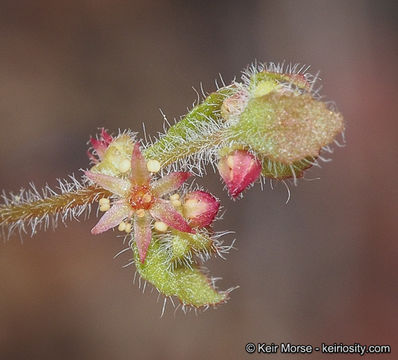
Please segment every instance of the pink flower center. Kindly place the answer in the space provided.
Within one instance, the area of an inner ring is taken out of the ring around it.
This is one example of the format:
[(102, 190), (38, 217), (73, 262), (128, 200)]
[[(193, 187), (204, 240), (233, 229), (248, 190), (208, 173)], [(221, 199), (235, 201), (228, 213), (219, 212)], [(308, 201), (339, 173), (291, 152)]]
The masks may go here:
[(142, 185), (138, 186), (133, 186), (130, 191), (129, 202), (129, 203), (133, 209), (133, 210), (137, 210), (142, 209), (146, 210), (150, 209), (155, 200), (152, 194), (151, 195), (150, 187), (147, 185)]

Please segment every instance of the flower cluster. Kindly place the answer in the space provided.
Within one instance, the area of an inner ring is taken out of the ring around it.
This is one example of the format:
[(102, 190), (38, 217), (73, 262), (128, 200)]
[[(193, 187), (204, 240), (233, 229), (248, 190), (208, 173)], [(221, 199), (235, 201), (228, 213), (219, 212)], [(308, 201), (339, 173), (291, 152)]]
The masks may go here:
[(208, 192), (183, 185), (193, 174), (206, 175), (205, 166), (210, 164), (217, 169), (231, 197), (237, 200), (244, 191), (257, 181), (293, 179), (294, 183), (307, 169), (323, 160), (322, 152), (332, 152), (330, 146), (333, 142), (339, 145), (335, 137), (344, 130), (343, 116), (322, 99), (315, 88), (317, 77), (310, 74), (305, 66), (268, 63), (255, 64), (244, 70), (241, 80), (219, 88), (193, 107), (189, 112), (154, 141), (140, 146), (135, 133), (127, 130), (113, 137), (103, 127), (98, 136), (89, 140), (90, 148), (87, 153), (92, 165), (81, 181), (72, 176), (69, 180), (59, 181), (59, 192), (46, 187), (41, 192), (34, 188), (9, 195), (3, 194), (3, 202), (0, 206), (0, 228), (9, 235), (14, 229), (35, 234), (40, 227), (45, 229), (51, 224), (56, 225), (58, 219), (74, 219), (89, 211), (93, 203), (98, 202), (100, 211), (104, 213), (91, 231), (95, 235), (116, 228), (131, 238), (129, 244), (138, 274), (165, 295), (166, 300), (176, 296), (184, 307), (205, 308), (225, 302), (231, 290), (218, 291), (212, 278), (200, 266), (213, 255), (224, 256), (232, 246), (224, 245), (220, 238), (224, 233), (214, 232), (212, 224), (221, 206), (218, 200)]

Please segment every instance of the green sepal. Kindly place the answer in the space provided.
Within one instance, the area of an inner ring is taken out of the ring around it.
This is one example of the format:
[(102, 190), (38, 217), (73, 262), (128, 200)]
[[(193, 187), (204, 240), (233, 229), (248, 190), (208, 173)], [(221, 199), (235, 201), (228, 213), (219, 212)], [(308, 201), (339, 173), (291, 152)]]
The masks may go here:
[(311, 167), (316, 160), (317, 159), (312, 157), (308, 157), (302, 160), (294, 162), (291, 164), (285, 164), (265, 158), (262, 161), (262, 175), (268, 178), (276, 179), (281, 180), (289, 178), (299, 178), (303, 176), (305, 170)]

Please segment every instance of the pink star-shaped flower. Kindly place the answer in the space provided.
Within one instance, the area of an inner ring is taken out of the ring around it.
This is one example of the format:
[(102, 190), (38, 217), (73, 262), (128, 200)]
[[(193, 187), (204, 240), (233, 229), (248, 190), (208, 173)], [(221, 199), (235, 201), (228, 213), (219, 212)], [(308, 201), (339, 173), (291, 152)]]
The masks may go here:
[(186, 172), (175, 172), (151, 182), (151, 175), (147, 168), (147, 162), (141, 152), (138, 144), (135, 144), (132, 155), (131, 164), (131, 175), (129, 179), (124, 179), (107, 175), (86, 171), (85, 175), (96, 184), (118, 196), (119, 197), (105, 213), (91, 231), (94, 234), (98, 234), (116, 226), (126, 219), (133, 219), (134, 236), (138, 249), (141, 263), (145, 261), (147, 250), (152, 237), (151, 226), (151, 218), (161, 221), (173, 228), (183, 232), (195, 233), (184, 218), (174, 207), (171, 202), (162, 198), (165, 195), (176, 190), (190, 177), (190, 173)]

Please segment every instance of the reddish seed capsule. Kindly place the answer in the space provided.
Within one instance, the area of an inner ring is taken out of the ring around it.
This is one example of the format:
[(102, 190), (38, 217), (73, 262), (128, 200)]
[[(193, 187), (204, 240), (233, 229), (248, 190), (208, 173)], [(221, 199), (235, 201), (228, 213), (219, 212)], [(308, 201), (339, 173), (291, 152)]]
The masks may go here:
[(187, 194), (184, 199), (183, 206), (183, 211), (185, 217), (191, 220), (190, 225), (196, 227), (204, 227), (210, 225), (214, 219), (219, 209), (220, 205), (218, 201), (214, 196), (209, 193), (202, 191), (195, 191)]
[(262, 166), (259, 160), (252, 154), (245, 150), (236, 150), (220, 159), (218, 164), (218, 168), (221, 176), (227, 186), (230, 195), (235, 198), (252, 183), (257, 180), (261, 173)]

